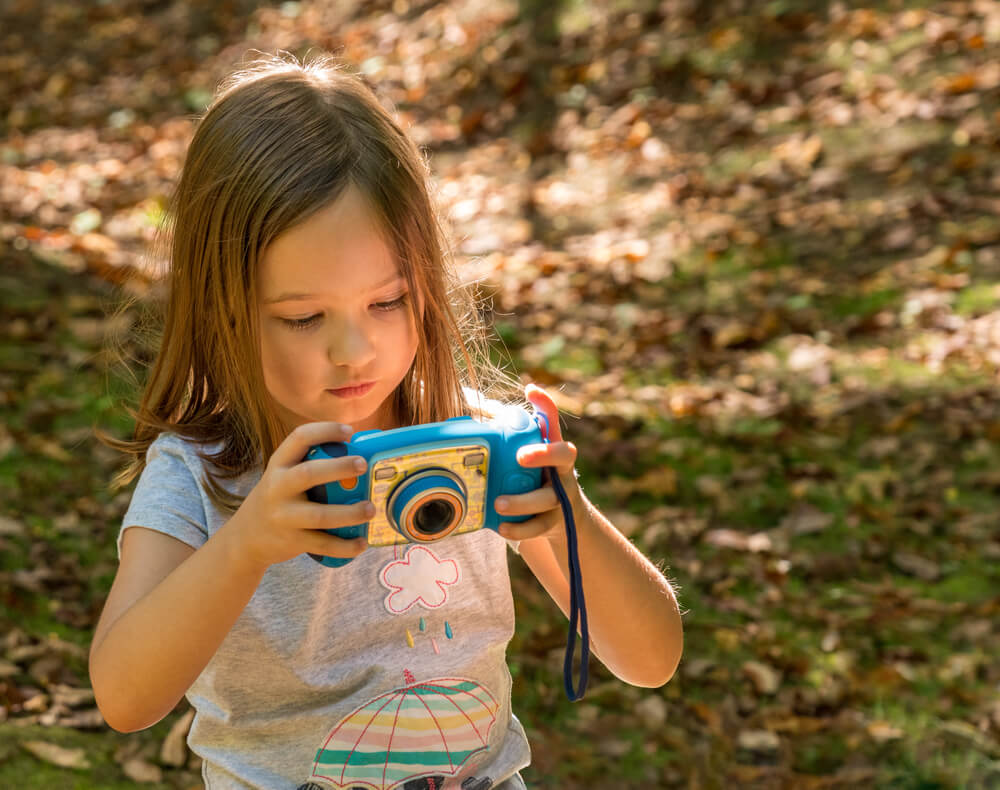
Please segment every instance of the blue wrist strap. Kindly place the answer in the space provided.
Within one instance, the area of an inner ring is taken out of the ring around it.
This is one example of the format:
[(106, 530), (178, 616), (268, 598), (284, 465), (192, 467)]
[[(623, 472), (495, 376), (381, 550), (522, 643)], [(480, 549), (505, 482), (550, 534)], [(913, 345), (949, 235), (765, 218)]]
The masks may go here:
[[(579, 560), (576, 527), (570, 500), (555, 468), (546, 467), (555, 492), (562, 508), (567, 537), (570, 590), (570, 619), (567, 646), (564, 662), (564, 689), (570, 701), (577, 701), (583, 698), (587, 687), (590, 649), (588, 622)], [(581, 641), (579, 686), (574, 690), (573, 683), (573, 661), (578, 625), (580, 632)], [(544, 422), (543, 441), (548, 444), (548, 422), (544, 414), (537, 413), (535, 417)]]

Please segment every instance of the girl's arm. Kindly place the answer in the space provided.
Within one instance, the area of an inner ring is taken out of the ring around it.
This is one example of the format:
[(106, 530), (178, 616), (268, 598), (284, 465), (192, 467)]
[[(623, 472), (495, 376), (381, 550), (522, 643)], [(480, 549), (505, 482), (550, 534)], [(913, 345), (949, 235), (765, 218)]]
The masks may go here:
[(132, 732), (154, 725), (172, 710), (210, 660), (252, 596), (267, 566), (254, 566), (234, 544), (235, 526), (231, 520), (197, 550), (165, 534), (139, 527), (128, 528), (123, 535), (121, 563), (94, 637), (90, 653), (90, 677), (98, 706), (108, 725), (121, 732)]
[(248, 603), (268, 567), (307, 552), (338, 557), (355, 557), (368, 546), (363, 538), (347, 540), (321, 531), (367, 521), (373, 508), (369, 501), (348, 505), (327, 505), (308, 502), (304, 492), (316, 485), (356, 476), (366, 468), (364, 460), (352, 455), (334, 459), (302, 461), (309, 447), (327, 441), (347, 441), (353, 432), (350, 427), (331, 423), (306, 423), (291, 432), (273, 454), (261, 478), (234, 515), (197, 550), (167, 535), (136, 525), (127, 529), (122, 538), (121, 562), (94, 637), (90, 654), (90, 677), (98, 706), (107, 723), (120, 732), (129, 732), (149, 727), (169, 713), (209, 662)]
[[(528, 385), (528, 399), (548, 417), (551, 444), (523, 449), (517, 460), (525, 467), (554, 466), (572, 503), (577, 532), (579, 557), (593, 653), (619, 678), (636, 686), (659, 687), (671, 678), (679, 662), (683, 646), (681, 618), (676, 598), (666, 578), (584, 495), (573, 474), (576, 452), (574, 445), (562, 441), (555, 404), (544, 390)], [(566, 538), (561, 509), (550, 485), (531, 493), (510, 498), (510, 508), (500, 511), (506, 515), (539, 514), (526, 523), (502, 525), (501, 534), (512, 540), (520, 540), (519, 552), (536, 577), (568, 617), (570, 596)]]

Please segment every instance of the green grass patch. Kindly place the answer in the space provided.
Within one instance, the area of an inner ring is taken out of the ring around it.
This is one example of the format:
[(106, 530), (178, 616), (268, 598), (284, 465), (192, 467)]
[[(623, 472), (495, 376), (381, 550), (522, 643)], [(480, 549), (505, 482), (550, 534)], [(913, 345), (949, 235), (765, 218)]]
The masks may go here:
[(837, 733), (822, 733), (812, 736), (807, 736), (798, 740), (792, 762), (794, 769), (801, 773), (817, 775), (826, 775), (835, 773), (844, 763), (852, 750), (847, 744), (844, 737)]
[(1000, 587), (1000, 568), (996, 564), (978, 559), (973, 562), (967, 562), (957, 567), (938, 581), (931, 583), (912, 582), (910, 586), (920, 591), (923, 596), (948, 603), (959, 603), (978, 604), (992, 599)]
[[(114, 759), (115, 752), (127, 742), (137, 740), (145, 744), (157, 743), (165, 737), (170, 725), (169, 717), (158, 725), (141, 733), (125, 735), (105, 729), (87, 732), (59, 727), (0, 725), (0, 787), (21, 790), (50, 790), (55, 787), (64, 790), (135, 790), (140, 787), (150, 790), (174, 790), (176, 783), (137, 783), (125, 776), (120, 765)], [(30, 741), (41, 741), (69, 749), (82, 749), (90, 768), (81, 769), (63, 768), (42, 761), (23, 748), (22, 744)]]
[(896, 306), (901, 298), (901, 292), (897, 289), (882, 289), (866, 293), (862, 292), (839, 295), (833, 298), (828, 304), (828, 308), (839, 320), (850, 316), (867, 318), (887, 308)]
[(928, 790), (935, 788), (954, 790), (975, 790), (996, 787), (1000, 779), (1000, 764), (988, 755), (948, 735), (939, 717), (888, 698), (873, 706), (868, 712), (871, 720), (884, 721), (903, 733), (902, 737), (882, 744), (872, 744), (869, 749), (879, 770), (879, 783), (875, 786), (905, 790)]
[(1000, 298), (1000, 286), (995, 283), (978, 283), (963, 289), (957, 293), (953, 309), (957, 314), (967, 317), (974, 317), (996, 309)]

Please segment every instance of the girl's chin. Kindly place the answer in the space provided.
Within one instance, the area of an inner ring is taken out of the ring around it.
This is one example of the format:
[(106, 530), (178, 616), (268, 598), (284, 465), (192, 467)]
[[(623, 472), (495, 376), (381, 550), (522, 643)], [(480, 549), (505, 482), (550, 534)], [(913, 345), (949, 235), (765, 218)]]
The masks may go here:
[(302, 424), (314, 422), (337, 422), (349, 425), (357, 432), (364, 430), (381, 429), (384, 423), (381, 407), (385, 402), (376, 402), (378, 393), (373, 391), (362, 397), (343, 399), (326, 392), (318, 402), (310, 403), (306, 409), (293, 410), (283, 406), (284, 422), (293, 428)]
[(378, 409), (374, 409), (369, 405), (360, 400), (352, 403), (341, 404), (339, 408), (328, 408), (316, 411), (314, 416), (309, 416), (305, 421), (328, 421), (337, 422), (349, 425), (356, 431), (367, 430), (378, 428), (380, 423)]

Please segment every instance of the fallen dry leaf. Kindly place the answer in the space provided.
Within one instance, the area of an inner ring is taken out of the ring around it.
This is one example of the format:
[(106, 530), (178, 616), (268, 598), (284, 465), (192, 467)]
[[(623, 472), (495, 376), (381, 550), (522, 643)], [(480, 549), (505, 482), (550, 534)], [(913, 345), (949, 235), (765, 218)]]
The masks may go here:
[(717, 547), (757, 553), (770, 551), (772, 547), (771, 538), (764, 532), (748, 533), (726, 528), (708, 530), (702, 537), (703, 541)]
[(190, 709), (173, 724), (162, 745), (160, 753), (160, 761), (166, 765), (179, 767), (184, 765), (188, 752), (186, 744), (186, 738), (195, 714), (194, 710)]
[(779, 525), (781, 529), (786, 530), (793, 535), (803, 535), (812, 534), (823, 530), (830, 526), (834, 520), (833, 515), (811, 506), (803, 506), (797, 508), (783, 519)]
[(869, 723), (866, 728), (867, 731), (872, 738), (879, 742), (883, 742), (893, 740), (897, 740), (903, 737), (904, 732), (900, 729), (883, 720), (878, 720)]
[(901, 570), (924, 581), (933, 582), (940, 578), (942, 574), (940, 566), (935, 562), (912, 552), (902, 551), (893, 552), (892, 558), (893, 564)]
[(739, 747), (748, 751), (765, 754), (775, 753), (780, 749), (781, 741), (777, 735), (767, 730), (747, 730), (739, 732), (737, 739), (737, 743)]
[(122, 765), (122, 770), (128, 777), (134, 781), (142, 783), (157, 783), (163, 781), (163, 772), (159, 767), (142, 759), (137, 757), (129, 760)]
[(59, 767), (81, 770), (88, 770), (91, 766), (84, 749), (66, 748), (52, 743), (41, 741), (26, 741), (21, 743), (22, 747), (39, 759), (43, 761)]
[(772, 666), (757, 661), (748, 661), (743, 664), (742, 669), (744, 675), (749, 678), (756, 692), (760, 695), (772, 695), (777, 692), (781, 684), (781, 673)]

